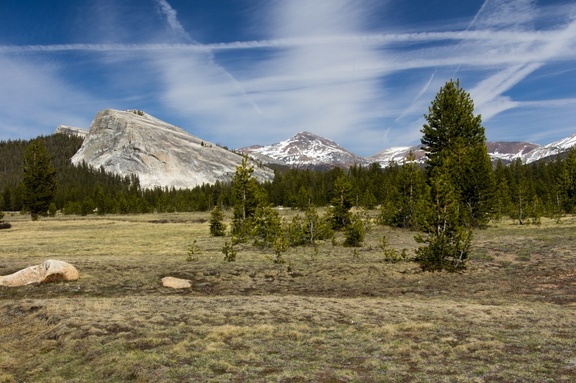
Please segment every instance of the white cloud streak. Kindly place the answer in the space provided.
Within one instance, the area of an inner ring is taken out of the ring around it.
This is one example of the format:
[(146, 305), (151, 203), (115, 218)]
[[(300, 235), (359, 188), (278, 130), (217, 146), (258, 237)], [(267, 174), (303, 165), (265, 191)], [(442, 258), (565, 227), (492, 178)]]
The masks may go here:
[(187, 33), (182, 25), (179, 21), (177, 15), (177, 11), (173, 9), (169, 3), (165, 0), (157, 0), (157, 3), (162, 13), (166, 18), (171, 30), (177, 37), (186, 41), (192, 41), (191, 36)]
[[(36, 58), (82, 53), (88, 54), (106, 68), (120, 70), (118, 78), (122, 78), (121, 60), (111, 65), (103, 57), (137, 57), (141, 60), (138, 75), (158, 83), (151, 96), (166, 115), (176, 115), (179, 124), (197, 134), (238, 146), (279, 141), (301, 130), (309, 130), (335, 140), (360, 154), (372, 154), (387, 146), (412, 144), (419, 135), (422, 116), (437, 90), (443, 83), (458, 72), (463, 87), (468, 88), (485, 123), (507, 112), (525, 108), (571, 108), (573, 98), (546, 100), (516, 100), (511, 93), (516, 86), (551, 64), (568, 65), (576, 59), (576, 22), (568, 18), (547, 29), (536, 29), (540, 10), (532, 0), (486, 0), (472, 18), (466, 30), (422, 31), (413, 33), (375, 32), (365, 29), (381, 4), (348, 0), (298, 0), (269, 2), (261, 14), (263, 39), (202, 44), (194, 40), (180, 21), (178, 12), (165, 0), (156, 0), (158, 12), (170, 33), (169, 43), (129, 44), (0, 45), (0, 59), (4, 60), (3, 68), (13, 68), (21, 62), (33, 63)], [(56, 71), (46, 74), (41, 84), (79, 95), (91, 106), (100, 102), (76, 89)], [(38, 103), (48, 110), (54, 104), (44, 99), (34, 99)], [(33, 78), (34, 64), (21, 66)], [(240, 66), (231, 56), (245, 59)]]
[(505, 42), (509, 44), (522, 43), (549, 43), (558, 40), (561, 30), (540, 32), (536, 31), (521, 32), (480, 30), (481, 31), (465, 31), (383, 34), (369, 34), (311, 37), (286, 38), (206, 44), (194, 43), (109, 44), (65, 44), (16, 46), (12, 45), (0, 45), (0, 53), (32, 53), (78, 51), (108, 52), (127, 51), (185, 51), (203, 53), (223, 51), (248, 50), (274, 48), (288, 48), (308, 46), (335, 45), (348, 44), (352, 45), (383, 46), (393, 43), (460, 41), (478, 41)]

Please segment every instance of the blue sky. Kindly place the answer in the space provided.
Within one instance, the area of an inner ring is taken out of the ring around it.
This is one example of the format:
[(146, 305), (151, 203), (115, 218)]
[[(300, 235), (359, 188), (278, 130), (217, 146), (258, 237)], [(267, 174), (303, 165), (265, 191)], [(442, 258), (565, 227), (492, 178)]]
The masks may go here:
[(98, 111), (104, 109), (139, 109), (181, 127), (198, 137), (233, 148), (278, 142), (304, 130), (329, 138), (359, 155), (369, 156), (387, 147), (419, 144), (424, 115), (438, 90), (451, 78), (457, 79), (472, 96), (490, 141), (526, 141), (545, 144), (576, 133), (576, 4), (572, 1), (490, 0), (148, 0), (3, 0), (0, 5), (0, 140), (27, 138), (50, 134), (61, 124), (87, 128)]

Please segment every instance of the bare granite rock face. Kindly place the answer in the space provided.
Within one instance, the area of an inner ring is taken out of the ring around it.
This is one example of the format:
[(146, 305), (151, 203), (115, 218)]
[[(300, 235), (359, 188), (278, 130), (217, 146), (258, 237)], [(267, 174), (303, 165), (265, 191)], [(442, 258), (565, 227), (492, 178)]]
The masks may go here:
[(85, 138), (88, 134), (88, 130), (76, 127), (74, 127), (63, 125), (59, 125), (56, 129), (54, 133), (57, 134), (64, 134), (70, 136), (77, 136), (83, 138)]
[(0, 277), (0, 286), (18, 287), (36, 283), (44, 283), (62, 281), (68, 281), (77, 280), (79, 277), (79, 272), (74, 266), (66, 262), (58, 260), (47, 260), (41, 264), (29, 267), (9, 275)]
[[(89, 133), (85, 139), (82, 146), (72, 159), (73, 164), (78, 164), (84, 161), (89, 165), (96, 168), (104, 167), (105, 170), (122, 176), (137, 175), (143, 188), (167, 187), (190, 188), (204, 184), (213, 184), (217, 181), (229, 182), (242, 160), (241, 156), (191, 135), (182, 129), (137, 110), (121, 111), (108, 109), (99, 112), (92, 123)], [(274, 174), (269, 168), (259, 167), (253, 164), (255, 177), (261, 181), (272, 179)]]

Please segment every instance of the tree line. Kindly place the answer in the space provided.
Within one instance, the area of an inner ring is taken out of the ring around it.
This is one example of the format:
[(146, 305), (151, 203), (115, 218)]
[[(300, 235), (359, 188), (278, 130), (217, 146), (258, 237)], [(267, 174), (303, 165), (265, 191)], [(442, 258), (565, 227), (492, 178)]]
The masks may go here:
[[(202, 185), (191, 189), (162, 188), (142, 189), (136, 176), (122, 177), (84, 164), (72, 165), (69, 160), (81, 145), (81, 138), (60, 134), (37, 138), (45, 144), (56, 173), (56, 189), (53, 201), (55, 209), (65, 214), (133, 214), (151, 212), (174, 212), (209, 211), (216, 205), (231, 209), (235, 203), (231, 183), (220, 182)], [(304, 210), (309, 206), (321, 207), (330, 205), (333, 198), (338, 192), (336, 181), (344, 176), (350, 183), (349, 193), (353, 206), (369, 209), (379, 208), (382, 221), (393, 226), (416, 229), (421, 227), (421, 212), (428, 192), (427, 169), (409, 158), (404, 164), (392, 164), (384, 168), (375, 163), (368, 166), (355, 165), (347, 169), (336, 168), (327, 170), (276, 168), (274, 179), (261, 185), (267, 200), (272, 205)], [(488, 196), (494, 203), (488, 215), (491, 219), (513, 218), (520, 224), (538, 223), (542, 217), (560, 219), (563, 215), (576, 213), (576, 150), (572, 149), (562, 156), (526, 165), (517, 160), (508, 165), (498, 162), (488, 176), (494, 180), (494, 192)], [(0, 141), (0, 211), (20, 211), (24, 209), (22, 184), (24, 151), (30, 140)]]

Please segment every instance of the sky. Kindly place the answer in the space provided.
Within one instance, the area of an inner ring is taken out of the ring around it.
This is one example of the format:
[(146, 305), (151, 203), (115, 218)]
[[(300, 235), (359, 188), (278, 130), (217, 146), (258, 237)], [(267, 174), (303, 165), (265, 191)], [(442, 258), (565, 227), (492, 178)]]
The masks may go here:
[(180, 127), (205, 140), (232, 148), (277, 143), (305, 130), (333, 140), (358, 155), (370, 156), (386, 148), (419, 144), (424, 117), (437, 92), (448, 81), (456, 78), (473, 99), (476, 114), (481, 114), (488, 141), (526, 141), (543, 145), (576, 133), (576, 2), (569, 0), (117, 0), (2, 0), (0, 7), (0, 140), (27, 139), (50, 134), (61, 124), (88, 129), (97, 112), (104, 109), (138, 109)]

